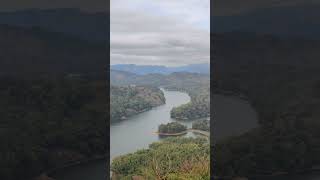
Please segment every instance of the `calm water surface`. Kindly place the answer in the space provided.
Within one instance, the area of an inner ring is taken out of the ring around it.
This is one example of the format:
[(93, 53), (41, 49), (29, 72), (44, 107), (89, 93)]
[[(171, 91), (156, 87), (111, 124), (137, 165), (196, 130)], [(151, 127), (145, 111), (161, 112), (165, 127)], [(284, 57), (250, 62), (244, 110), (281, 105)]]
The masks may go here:
[[(174, 107), (189, 102), (190, 98), (187, 94), (179, 92), (163, 90), (166, 98), (166, 104), (155, 108), (147, 112), (137, 115), (119, 123), (112, 124), (110, 128), (111, 141), (110, 160), (117, 156), (133, 152), (142, 148), (147, 148), (149, 144), (159, 140), (159, 137), (152, 133), (157, 131), (158, 124), (165, 123), (175, 120), (170, 118), (170, 110)], [(237, 135), (257, 126), (257, 115), (249, 103), (238, 98), (219, 95), (214, 95), (214, 104), (212, 116), (215, 119), (213, 123), (214, 127), (214, 136), (219, 139), (224, 138), (230, 135)], [(94, 162), (65, 169), (64, 172), (60, 172), (54, 176), (58, 180), (104, 180), (108, 179), (106, 176), (108, 169), (105, 161), (96, 161)], [(320, 173), (314, 173), (313, 174), (299, 175), (286, 177), (272, 178), (276, 180), (320, 180)], [(183, 123), (189, 127), (191, 127), (191, 122)], [(186, 136), (193, 136), (191, 133)]]
[[(121, 155), (136, 151), (136, 150), (144, 148), (148, 148), (148, 145), (159, 140), (159, 136), (153, 133), (157, 131), (160, 124), (167, 123), (174, 120), (170, 118), (170, 110), (174, 107), (176, 107), (189, 102), (191, 98), (185, 93), (174, 91), (167, 91), (162, 89), (164, 93), (166, 100), (166, 104), (156, 107), (149, 111), (139, 114), (119, 123), (111, 124), (110, 131), (110, 161), (115, 157)], [(183, 124), (190, 126), (191, 128), (191, 122)]]
[(220, 95), (215, 94), (213, 97), (213, 113), (211, 113), (214, 119), (213, 124), (213, 134), (216, 139), (220, 139), (225, 138), (229, 136), (242, 134), (243, 133), (258, 126), (257, 115), (253, 108), (248, 102), (237, 97)]
[[(190, 102), (190, 97), (185, 93), (174, 91), (168, 91), (161, 89), (164, 93), (166, 100), (166, 104), (159, 106), (148, 111), (129, 118), (126, 120), (118, 123), (114, 123), (110, 125), (110, 162), (114, 157), (125, 154), (134, 152), (139, 149), (148, 148), (148, 145), (154, 142), (159, 140), (159, 136), (153, 133), (157, 131), (158, 126), (162, 123), (167, 123), (174, 120), (170, 118), (170, 110), (174, 107)], [(108, 171), (106, 161), (97, 161), (99, 162), (90, 163), (65, 169), (61, 172), (57, 173), (54, 177), (58, 180), (106, 180), (106, 172)], [(192, 122), (180, 122), (190, 127), (191, 127)], [(190, 132), (187, 136), (194, 136)]]

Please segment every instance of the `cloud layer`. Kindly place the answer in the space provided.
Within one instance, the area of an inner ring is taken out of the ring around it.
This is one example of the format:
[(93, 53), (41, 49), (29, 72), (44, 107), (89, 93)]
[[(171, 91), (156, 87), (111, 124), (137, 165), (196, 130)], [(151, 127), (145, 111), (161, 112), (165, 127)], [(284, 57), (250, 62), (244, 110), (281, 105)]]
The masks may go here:
[(155, 0), (151, 1), (139, 0), (111, 0), (111, 64), (132, 64), (161, 65), (174, 66), (198, 63), (205, 63), (209, 62), (210, 51), (209, 18), (209, 0), (196, 1), (192, 0), (181, 1), (175, 0)]

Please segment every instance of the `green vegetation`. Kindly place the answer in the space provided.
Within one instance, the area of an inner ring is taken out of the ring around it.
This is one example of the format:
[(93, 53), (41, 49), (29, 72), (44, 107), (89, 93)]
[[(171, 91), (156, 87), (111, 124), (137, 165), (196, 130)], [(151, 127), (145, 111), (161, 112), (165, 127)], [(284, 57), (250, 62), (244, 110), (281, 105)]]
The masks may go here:
[(177, 73), (171, 75), (170, 79), (172, 83), (166, 85), (165, 88), (169, 90), (176, 90), (180, 91), (187, 92), (191, 98), (191, 102), (172, 109), (170, 113), (171, 117), (175, 119), (182, 120), (192, 120), (206, 118), (210, 116), (210, 77), (207, 75), (203, 75), (191, 73)]
[(209, 75), (200, 74), (194, 73), (182, 73), (184, 72), (177, 73), (173, 73), (169, 75), (154, 74), (144, 75), (139, 75), (131, 73), (121, 71), (117, 71), (111, 70), (111, 83), (115, 85), (128, 85), (132, 84), (145, 85), (149, 85), (158, 87), (161, 86), (168, 90), (174, 90), (178, 91), (187, 92), (191, 98), (191, 102), (185, 105), (175, 108), (171, 112), (171, 117), (176, 119), (183, 120), (191, 120), (209, 117), (210, 115), (210, 79)]
[(197, 121), (193, 123), (192, 124), (192, 129), (200, 130), (205, 131), (210, 131), (210, 121), (208, 120), (199, 120), (201, 121)]
[(216, 142), (214, 155), (216, 160), (216, 175), (223, 176), (233, 175), (238, 176), (250, 176), (258, 174), (270, 174), (283, 171), (288, 172), (293, 172), (307, 169), (320, 164), (320, 153), (319, 148), (320, 136), (319, 131), (320, 125), (319, 121), (320, 115), (319, 111), (320, 101), (319, 90), (320, 74), (319, 51), (320, 43), (315, 41), (296, 39), (279, 39), (269, 36), (249, 36), (245, 38), (226, 34), (213, 36), (215, 43), (215, 67), (220, 67), (215, 69), (212, 89), (217, 92), (233, 92), (233, 94), (242, 94), (246, 96), (258, 113), (259, 121), (259, 127), (239, 137), (234, 137)]
[[(151, 144), (149, 149), (137, 151), (138, 152), (115, 158), (112, 163), (111, 169), (113, 172), (113, 179), (132, 179), (133, 177), (137, 179), (166, 179), (170, 180), (179, 179), (187, 179), (210, 180), (209, 155), (210, 157), (208, 138), (201, 139), (183, 138), (167, 138), (163, 141)], [(209, 75), (198, 74), (194, 73), (173, 73), (169, 75), (152, 74), (146, 75), (139, 75), (131, 73), (119, 71), (111, 71), (111, 83), (115, 86), (127, 86), (131, 84), (135, 84), (139, 86), (147, 86), (162, 87), (168, 90), (180, 91), (188, 93), (191, 98), (191, 102), (178, 108), (180, 117), (185, 117), (186, 120), (205, 118), (210, 116), (210, 98)], [(175, 122), (159, 126), (158, 133), (166, 133), (173, 134), (186, 131), (187, 127)], [(170, 115), (179, 119), (177, 114)], [(171, 113), (175, 113), (174, 109)]]
[(192, 102), (176, 107), (171, 110), (171, 114), (170, 114), (172, 118), (180, 120), (193, 120), (203, 118), (210, 116), (210, 112), (208, 104), (204, 103), (196, 103)]
[(13, 180), (30, 179), (49, 169), (63, 166), (67, 163), (105, 155), (107, 147), (106, 141), (107, 137), (106, 129), (108, 122), (108, 101), (106, 75), (106, 44), (89, 42), (85, 40), (80, 40), (74, 37), (70, 37), (64, 33), (52, 32), (36, 27), (18, 27), (7, 25), (0, 25), (0, 44), (1, 48), (0, 75), (0, 151), (0, 179), (7, 180)]
[(158, 130), (159, 133), (169, 133), (167, 134), (174, 133), (178, 133), (183, 132), (187, 130), (187, 126), (181, 124), (176, 122), (171, 122), (167, 124), (163, 124), (159, 125)]
[(252, 131), (239, 137), (234, 137), (218, 143), (215, 150), (216, 172), (221, 176), (230, 176), (228, 175), (240, 176), (269, 175), (276, 172), (288, 172), (290, 173), (312, 168), (314, 164), (318, 164), (320, 159), (319, 140), (319, 133), (315, 136), (312, 137), (311, 134), (304, 129), (299, 129), (288, 131), (282, 131), (276, 130), (268, 131), (261, 129)]
[(111, 118), (111, 122), (115, 122), (126, 119), (128, 117), (150, 109), (153, 107), (158, 106), (165, 103), (165, 98), (163, 93), (160, 89), (151, 87), (139, 86), (134, 86), (111, 86), (110, 91), (110, 101), (111, 105), (110, 110)]
[(106, 86), (105, 81), (65, 78), (41, 78), (29, 80), (23, 79), (2, 77), (0, 87), (1, 100), (0, 105), (0, 179), (10, 179), (14, 180), (27, 179), (38, 175), (45, 170), (63, 165), (67, 162), (79, 160), (94, 157), (98, 155), (105, 155), (106, 149), (106, 125), (107, 97), (105, 92)]
[(165, 179), (169, 180), (180, 179), (187, 179), (210, 180), (210, 148), (207, 140), (200, 138), (168, 138), (160, 142), (156, 142), (150, 145), (149, 149), (137, 151), (137, 152), (115, 158), (112, 163), (111, 168), (113, 172), (113, 180), (131, 179), (133, 177), (139, 177), (145, 179)]

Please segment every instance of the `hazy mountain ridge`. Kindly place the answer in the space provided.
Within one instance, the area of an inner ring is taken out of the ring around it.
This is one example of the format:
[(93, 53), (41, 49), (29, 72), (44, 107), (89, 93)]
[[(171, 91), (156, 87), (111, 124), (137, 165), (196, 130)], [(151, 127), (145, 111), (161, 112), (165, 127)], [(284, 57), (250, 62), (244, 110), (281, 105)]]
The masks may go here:
[(288, 6), (278, 6), (266, 8), (258, 8), (254, 10), (237, 14), (221, 16), (212, 16), (211, 19), (211, 31), (216, 33), (229, 32), (251, 32), (267, 34), (271, 34), (283, 37), (300, 37), (310, 39), (319, 39), (320, 24), (319, 17), (320, 19), (320, 14), (319, 10), (320, 6), (319, 4), (302, 4), (295, 6), (294, 5)]
[(267, 0), (258, 0), (260, 1), (254, 0), (244, 0), (240, 1), (236, 0), (217, 0), (215, 1), (214, 2), (213, 13), (215, 16), (234, 15), (247, 12), (253, 11), (257, 9), (264, 8), (280, 7), (293, 6), (318, 5), (319, 5), (319, 1), (317, 0), (271, 0), (273, 1)]
[(185, 72), (177, 72), (166, 75), (167, 74), (153, 74), (141, 75), (124, 71), (114, 70), (111, 69), (110, 74), (110, 83), (116, 85), (128, 85), (132, 84), (141, 85), (164, 86), (181, 84), (190, 85), (207, 85), (209, 84), (210, 76), (206, 74), (193, 73)]
[(155, 73), (162, 74), (169, 74), (175, 72), (185, 72), (198, 73), (209, 74), (210, 72), (210, 65), (208, 64), (192, 64), (184, 66), (174, 67), (159, 66), (151, 65), (145, 65), (125, 64), (118, 64), (116, 65), (111, 65), (111, 69), (116, 70), (125, 71), (141, 75), (150, 74), (157, 74)]
[(24, 28), (7, 25), (0, 25), (0, 56), (1, 58), (0, 67), (2, 75), (18, 75), (47, 74), (52, 74), (56, 75), (61, 74), (103, 74), (107, 65), (105, 58), (107, 56), (106, 47), (103, 43), (91, 43), (87, 41), (72, 37), (67, 36), (63, 33), (51, 32), (46, 31), (40, 28)]
[(60, 32), (83, 39), (92, 41), (103, 42), (108, 41), (109, 37), (108, 30), (110, 26), (108, 22), (109, 16), (105, 13), (90, 13), (82, 11), (78, 9), (66, 8), (62, 8), (58, 9), (47, 9), (43, 10), (39, 9), (31, 9), (23, 10), (12, 12), (0, 12), (0, 24), (5, 24), (23, 27), (40, 27), (49, 31)]

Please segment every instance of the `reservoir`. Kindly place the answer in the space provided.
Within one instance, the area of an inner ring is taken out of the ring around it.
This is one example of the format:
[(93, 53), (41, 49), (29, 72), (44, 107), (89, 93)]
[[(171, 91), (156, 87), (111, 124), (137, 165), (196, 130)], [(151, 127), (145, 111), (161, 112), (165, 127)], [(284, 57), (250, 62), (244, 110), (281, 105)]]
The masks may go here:
[[(164, 124), (174, 120), (170, 118), (170, 112), (172, 108), (188, 103), (190, 101), (190, 97), (185, 93), (180, 92), (176, 91), (167, 91), (163, 89), (162, 90), (166, 99), (166, 103), (163, 105), (154, 108), (149, 111), (136, 115), (132, 117), (127, 120), (117, 123), (111, 124), (110, 129), (110, 162), (115, 156), (123, 155), (129, 153), (134, 152), (139, 149), (146, 148), (153, 142), (159, 141), (159, 136), (153, 133), (157, 131), (160, 124)], [(191, 122), (187, 123), (183, 123), (191, 127)]]
[[(190, 102), (190, 98), (188, 94), (182, 92), (174, 91), (169, 91), (162, 89), (167, 102), (163, 105), (154, 108), (148, 111), (131, 117), (126, 120), (122, 121), (118, 123), (114, 123), (110, 124), (110, 162), (114, 157), (125, 154), (134, 152), (139, 149), (148, 148), (148, 145), (159, 140), (160, 140), (159, 136), (153, 133), (158, 130), (158, 126), (161, 124), (167, 123), (174, 120), (170, 118), (170, 112), (172, 108)], [(63, 172), (55, 173), (53, 177), (57, 180), (107, 180), (107, 161), (97, 161), (64, 169)], [(192, 122), (180, 122), (191, 128)], [(193, 133), (189, 133), (185, 136), (192, 136)]]
[[(112, 123), (110, 126), (110, 162), (114, 157), (134, 152), (139, 149), (148, 148), (149, 144), (160, 140), (159, 136), (153, 133), (157, 131), (159, 125), (176, 120), (170, 118), (170, 110), (174, 107), (190, 102), (190, 98), (186, 93), (173, 91), (162, 90), (166, 99), (166, 104), (154, 108), (149, 111), (133, 116), (124, 121), (117, 123)], [(219, 95), (214, 95), (214, 111), (211, 116), (215, 119), (211, 124), (216, 126), (214, 136), (221, 138), (226, 137), (230, 135), (237, 134), (247, 131), (252, 128), (256, 127), (257, 123), (256, 114), (255, 112), (248, 102), (235, 97), (231, 97)], [(103, 161), (98, 161), (64, 169), (63, 172), (56, 173), (54, 178), (57, 180), (106, 180), (107, 168), (107, 162)], [(179, 121), (190, 128), (193, 122), (183, 122)], [(192, 132), (190, 132), (185, 136), (194, 136)]]
[(257, 114), (253, 108), (248, 101), (243, 100), (235, 96), (226, 96), (222, 95), (214, 94), (212, 100), (213, 98), (213, 112), (211, 112), (212, 116), (214, 120), (211, 124), (213, 128), (213, 132), (212, 133), (214, 137), (218, 140), (228, 137), (228, 136), (239, 135), (248, 131), (258, 126)]

